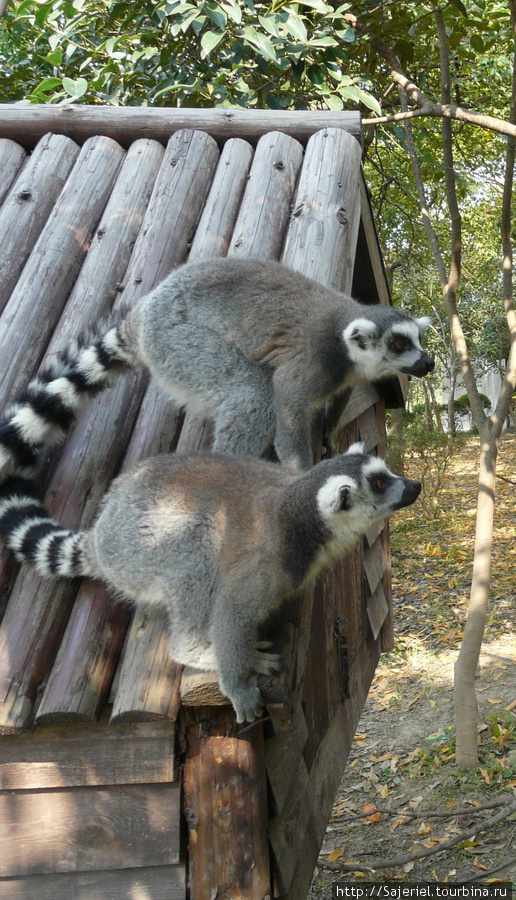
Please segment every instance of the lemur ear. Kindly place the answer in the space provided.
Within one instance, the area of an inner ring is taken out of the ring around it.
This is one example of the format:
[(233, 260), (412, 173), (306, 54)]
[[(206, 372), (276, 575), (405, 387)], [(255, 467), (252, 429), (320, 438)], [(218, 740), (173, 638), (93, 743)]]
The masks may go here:
[(344, 331), (343, 336), (345, 340), (352, 341), (357, 344), (360, 349), (365, 350), (376, 332), (376, 326), (374, 322), (364, 318), (358, 318), (351, 322)]
[(428, 316), (423, 316), (425, 317), (416, 318), (415, 321), (418, 328), (420, 334), (423, 334), (430, 326), (432, 322), (432, 318)]
[(349, 446), (349, 447), (345, 452), (345, 454), (356, 454), (365, 455), (365, 449), (364, 444), (361, 440), (360, 442), (356, 442)]
[(345, 485), (340, 488), (339, 493), (339, 510), (348, 510), (351, 506), (351, 489)]

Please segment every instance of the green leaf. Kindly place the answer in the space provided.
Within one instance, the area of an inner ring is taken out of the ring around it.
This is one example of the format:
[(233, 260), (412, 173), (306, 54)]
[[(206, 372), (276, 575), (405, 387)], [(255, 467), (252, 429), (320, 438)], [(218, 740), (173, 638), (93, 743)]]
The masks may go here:
[(305, 43), (308, 38), (308, 34), (306, 26), (302, 19), (298, 16), (291, 14), (288, 19), (284, 24), (287, 31), (296, 39)]
[(219, 32), (207, 31), (203, 33), (201, 40), (201, 58), (205, 59), (224, 38), (224, 32)]
[(61, 79), (54, 77), (50, 77), (45, 79), (36, 86), (33, 91), (32, 94), (36, 96), (43, 92), (47, 92), (61, 85)]
[(331, 14), (333, 11), (332, 7), (325, 3), (321, 0), (298, 0), (298, 5), (308, 7), (313, 9), (321, 13), (326, 14)]
[(220, 5), (225, 11), (228, 17), (236, 24), (240, 24), (242, 19), (242, 11), (239, 5), (231, 0), (226, 0), (226, 2), (222, 1)]
[(80, 77), (75, 81), (65, 76), (62, 79), (62, 84), (65, 91), (74, 99), (80, 99), (86, 92), (88, 88), (88, 83), (86, 79)]
[(482, 53), (484, 50), (484, 42), (479, 34), (473, 33), (470, 37), (470, 41), (471, 45), (478, 53)]
[(209, 19), (219, 28), (223, 31), (225, 30), (227, 23), (227, 18), (226, 13), (222, 10), (218, 4), (206, 4), (204, 6), (204, 10)]
[(462, 0), (449, 0), (450, 4), (460, 11), (462, 15), (463, 15), (466, 19), (468, 14), (465, 6), (462, 2)]
[(43, 29), (45, 28), (45, 23), (47, 18), (47, 14), (52, 10), (53, 6), (53, 2), (50, 2), (43, 5), (36, 11), (35, 16), (36, 21), (40, 28)]
[(319, 66), (314, 64), (308, 67), (307, 74), (309, 79), (313, 84), (320, 85), (324, 83), (325, 77), (325, 73), (323, 69)]
[(277, 61), (277, 56), (271, 41), (264, 35), (257, 32), (253, 26), (246, 26), (243, 30), (246, 40), (260, 52), (264, 59), (272, 61)]
[(336, 94), (331, 94), (325, 98), (325, 102), (330, 109), (337, 111), (343, 110), (343, 102), (341, 98)]

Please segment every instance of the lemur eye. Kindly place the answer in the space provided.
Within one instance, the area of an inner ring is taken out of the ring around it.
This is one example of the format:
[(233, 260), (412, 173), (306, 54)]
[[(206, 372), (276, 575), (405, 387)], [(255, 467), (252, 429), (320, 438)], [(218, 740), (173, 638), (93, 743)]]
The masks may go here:
[(386, 485), (386, 484), (385, 480), (379, 477), (375, 479), (374, 486), (377, 491), (381, 492), (385, 489)]
[(397, 339), (394, 343), (394, 349), (398, 352), (402, 352), (405, 348), (405, 341), (401, 339)]

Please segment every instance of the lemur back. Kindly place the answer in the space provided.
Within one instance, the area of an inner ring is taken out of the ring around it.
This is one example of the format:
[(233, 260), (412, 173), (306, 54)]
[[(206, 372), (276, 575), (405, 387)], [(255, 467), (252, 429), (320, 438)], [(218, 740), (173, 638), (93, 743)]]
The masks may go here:
[(301, 471), (312, 465), (312, 423), (316, 414), (334, 401), (332, 423), (338, 419), (339, 403), (356, 383), (376, 380), (401, 372), (422, 376), (432, 370), (433, 362), (420, 346), (420, 334), (428, 325), (428, 319), (414, 319), (394, 309), (378, 306), (364, 306), (274, 262), (224, 259), (181, 266), (132, 308), (96, 325), (35, 379), (0, 422), (0, 472), (30, 472), (39, 449), (61, 440), (85, 399), (111, 383), (114, 377), (128, 367), (146, 366), (169, 396), (215, 418), (214, 451), (239, 456), (259, 456), (272, 444), (280, 461)]

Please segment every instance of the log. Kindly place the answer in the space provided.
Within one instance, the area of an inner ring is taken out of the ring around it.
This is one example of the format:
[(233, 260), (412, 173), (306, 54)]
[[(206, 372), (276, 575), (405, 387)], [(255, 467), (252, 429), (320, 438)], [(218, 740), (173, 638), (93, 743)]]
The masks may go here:
[(31, 155), (0, 209), (0, 312), (4, 307), (34, 246), (50, 214), (80, 151), (79, 146), (68, 138), (49, 134), (42, 138)]
[[(283, 239), (290, 214), (290, 206), (302, 159), (302, 146), (282, 132), (271, 132), (260, 139), (256, 151), (255, 159), (242, 205), (242, 209), (231, 243), (229, 255), (239, 258), (254, 257), (273, 259), (279, 259)], [(277, 202), (270, 202), (272, 197)]]
[(232, 137), (240, 137), (255, 145), (263, 134), (278, 128), (303, 143), (317, 130), (330, 126), (348, 131), (361, 143), (362, 137), (360, 113), (353, 111), (293, 111), (222, 109), (185, 109), (102, 107), (40, 105), (28, 108), (4, 104), (0, 108), (0, 137), (10, 138), (29, 148), (35, 145), (42, 135), (50, 131), (68, 136), (80, 143), (92, 135), (107, 135), (126, 147), (137, 138), (147, 137), (166, 143), (172, 134), (181, 129), (200, 129), (210, 134), (221, 144)]
[[(139, 233), (126, 277), (124, 300), (131, 302), (165, 277), (173, 267), (183, 261), (207, 194), (218, 156), (215, 141), (200, 132), (180, 132), (172, 138), (165, 154), (144, 221)], [(106, 588), (84, 584), (79, 593), (38, 713), (37, 720), (61, 721), (69, 717), (91, 720), (97, 716), (108, 692), (125, 634), (130, 613), (129, 607), (115, 603)], [(91, 515), (111, 479), (119, 468), (140, 406), (146, 379), (133, 373), (109, 394), (103, 395), (95, 409), (86, 410), (79, 419), (57, 468), (49, 492), (51, 507), (59, 519), (65, 513), (76, 525), (79, 517), (83, 526), (91, 521)], [(76, 491), (77, 471), (82, 484), (81, 492)], [(91, 494), (95, 495), (95, 502), (89, 505)], [(104, 615), (97, 614), (102, 607)]]
[(346, 132), (333, 128), (326, 128), (313, 136), (308, 142), (282, 258), (284, 263), (294, 269), (329, 286), (348, 293), (351, 291), (361, 209), (360, 192), (361, 174), (360, 170), (361, 146)]
[(270, 895), (270, 888), (267, 831), (267, 805), (262, 732), (259, 723), (237, 736), (233, 716), (230, 720), (223, 709), (204, 709), (185, 712), (187, 747), (184, 775), (184, 809), (190, 835), (189, 883), (192, 900), (210, 900), (217, 895), (232, 900), (262, 900)]
[(3, 406), (28, 383), (41, 361), (45, 349), (84, 259), (94, 230), (106, 205), (124, 153), (120, 147), (108, 138), (98, 137), (91, 139), (85, 144), (13, 292), (0, 318), (0, 371), (4, 375), (0, 389), (0, 405)]
[(9, 139), (0, 138), (0, 172), (3, 174), (0, 182), (0, 203), (2, 202), (15, 178), (22, 166), (26, 155), (24, 148), (14, 141)]

